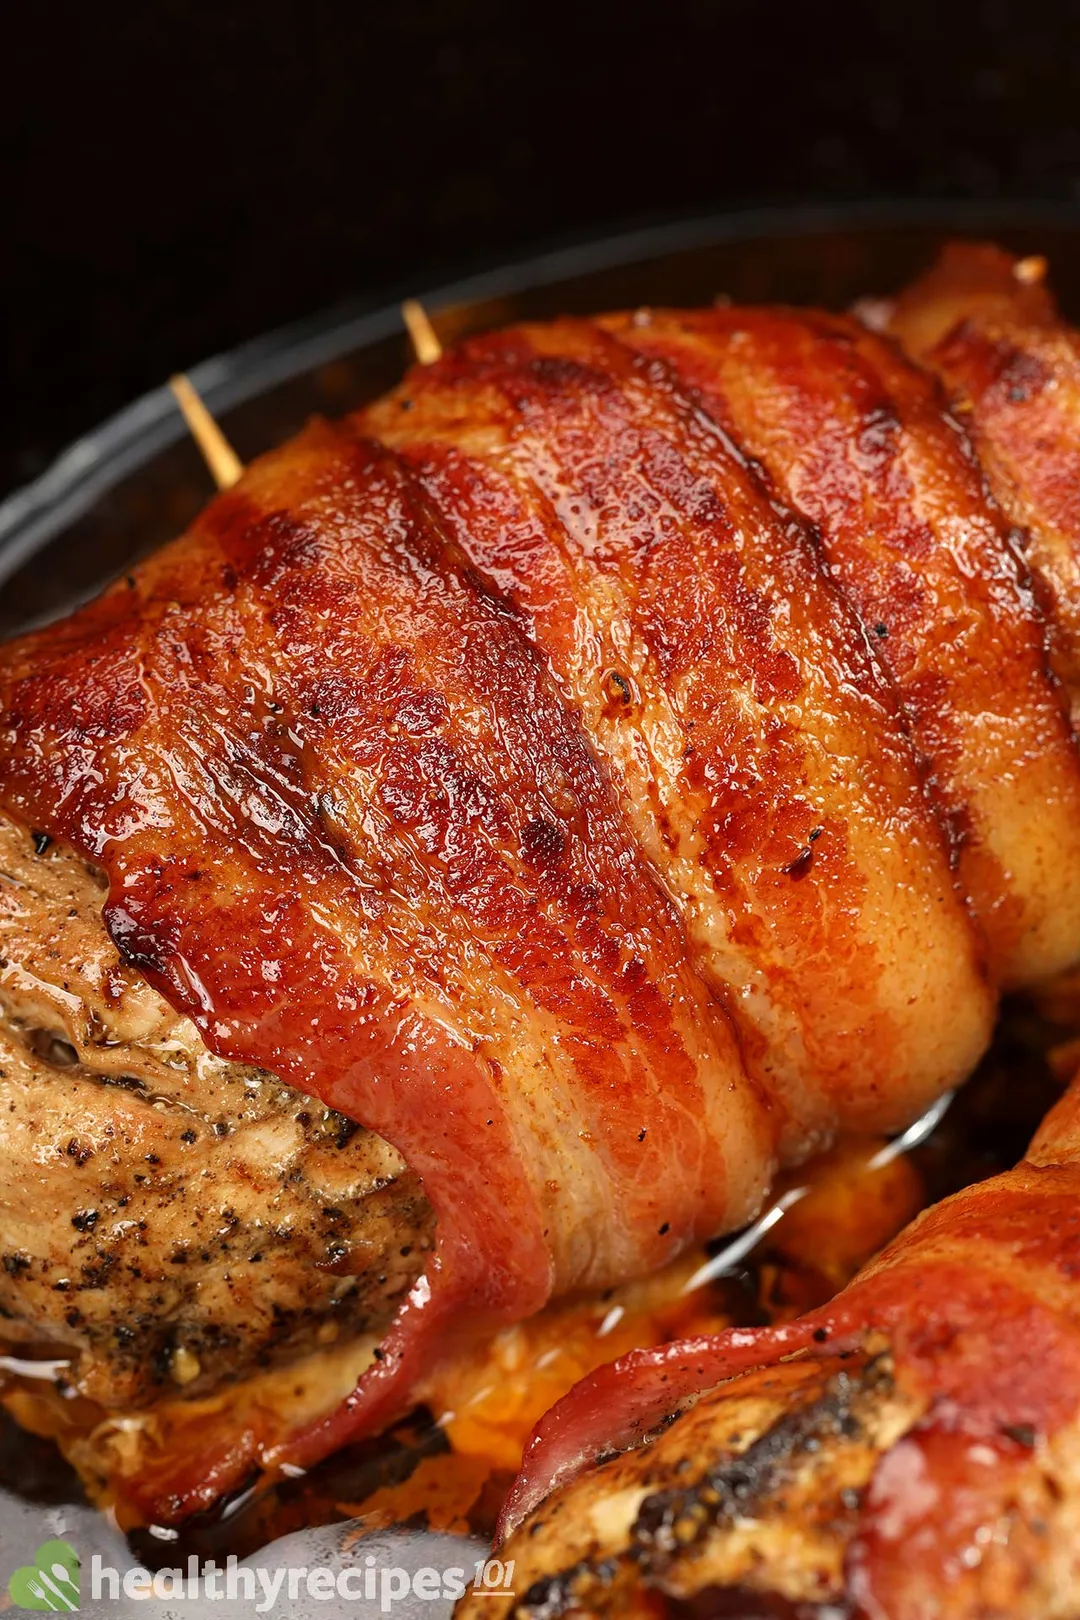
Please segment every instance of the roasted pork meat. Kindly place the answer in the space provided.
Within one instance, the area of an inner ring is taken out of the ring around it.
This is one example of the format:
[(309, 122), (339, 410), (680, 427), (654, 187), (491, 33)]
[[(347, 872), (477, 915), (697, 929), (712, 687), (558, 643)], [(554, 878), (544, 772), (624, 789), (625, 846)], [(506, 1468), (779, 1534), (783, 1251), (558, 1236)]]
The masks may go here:
[[(722, 310), (555, 321), (467, 339), (371, 408), (262, 457), (188, 531), (69, 619), (0, 649), (4, 1071), (0, 1087), (0, 1301), (9, 1343), (62, 1351), (70, 1388), (112, 1414), (171, 1395), (216, 1402), (222, 1455), (157, 1457), (146, 1512), (177, 1519), (256, 1464), (307, 1463), (404, 1410), (423, 1375), (462, 1338), (537, 1311), (551, 1296), (637, 1277), (754, 1213), (774, 1173), (848, 1130), (896, 1130), (968, 1074), (986, 1045), (999, 986), (1028, 984), (1080, 957), (1080, 772), (1063, 697), (1046, 663), (1053, 592), (1031, 587), (1005, 498), (936, 384), (887, 338), (840, 316)], [(312, 1389), (291, 1408), (272, 1378), (303, 1363)]]
[(0, 1189), (5, 1338), (69, 1347), (79, 1393), (106, 1406), (139, 1405), (176, 1386), (198, 1395), (236, 1372), (273, 1364), (307, 1346), (386, 1325), (431, 1245), (431, 1215), (418, 1180), (384, 1142), (259, 1071), (210, 1056), (193, 1027), (121, 962), (100, 921), (102, 887), (72, 853), (53, 845), (37, 854), (27, 834), (9, 823), (0, 828), (0, 992), (6, 1015), (2, 1039), (3, 1101), (0, 1124), (5, 1173)]

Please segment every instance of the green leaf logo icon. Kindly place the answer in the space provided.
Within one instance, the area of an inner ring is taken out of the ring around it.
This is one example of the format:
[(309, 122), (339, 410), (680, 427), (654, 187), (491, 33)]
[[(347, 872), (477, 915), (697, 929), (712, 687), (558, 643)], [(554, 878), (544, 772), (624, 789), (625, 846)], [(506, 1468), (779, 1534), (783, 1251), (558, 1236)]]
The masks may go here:
[(79, 1608), (79, 1556), (67, 1542), (51, 1538), (37, 1548), (33, 1562), (16, 1569), (9, 1582), (8, 1595), (13, 1603), (25, 1609), (58, 1612), (71, 1612)]

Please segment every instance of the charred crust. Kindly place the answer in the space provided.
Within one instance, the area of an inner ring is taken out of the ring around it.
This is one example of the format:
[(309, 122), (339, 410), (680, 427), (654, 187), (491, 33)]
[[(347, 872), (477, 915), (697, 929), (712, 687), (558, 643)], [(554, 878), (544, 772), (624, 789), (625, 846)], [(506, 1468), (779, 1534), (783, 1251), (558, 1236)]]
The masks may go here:
[[(642, 1502), (625, 1552), (603, 1559), (586, 1559), (534, 1582), (512, 1612), (522, 1620), (558, 1620), (577, 1613), (618, 1614), (640, 1602), (643, 1588), (649, 1593), (650, 1612), (683, 1620), (711, 1620), (715, 1617), (738, 1616), (744, 1620), (849, 1620), (845, 1600), (799, 1604), (773, 1592), (740, 1586), (706, 1587), (688, 1597), (674, 1598), (663, 1591), (665, 1573), (675, 1561), (697, 1549), (713, 1529), (728, 1529), (740, 1521), (785, 1511), (785, 1489), (803, 1462), (832, 1442), (853, 1440), (864, 1431), (860, 1411), (867, 1399), (889, 1394), (894, 1386), (891, 1359), (883, 1352), (868, 1359), (859, 1369), (835, 1371), (814, 1400), (783, 1415), (736, 1456), (729, 1455), (692, 1485), (656, 1491)], [(836, 1507), (841, 1514), (855, 1514), (861, 1503), (860, 1491), (848, 1487), (837, 1494)], [(693, 1467), (692, 1457), (673, 1470), (683, 1474)], [(732, 1433), (727, 1444), (737, 1446), (742, 1436)], [(532, 1535), (538, 1520), (525, 1530)]]
[(565, 833), (556, 823), (546, 818), (538, 816), (529, 821), (523, 830), (522, 843), (524, 858), (531, 864), (537, 866), (551, 865), (559, 861), (565, 853), (567, 841)]
[(107, 1087), (112, 1087), (138, 1094), (145, 1094), (148, 1089), (147, 1083), (142, 1079), (133, 1075), (112, 1075), (103, 1073), (92, 1076), (98, 1084)]
[(612, 1588), (626, 1580), (626, 1573), (618, 1560), (611, 1559), (596, 1563), (582, 1562), (567, 1570), (534, 1582), (511, 1612), (522, 1620), (560, 1620), (564, 1616), (581, 1612), (583, 1608), (592, 1609), (601, 1593), (610, 1602), (614, 1595)]
[(356, 1122), (343, 1116), (332, 1115), (334, 1131), (334, 1144), (337, 1149), (343, 1149), (352, 1139), (362, 1127)]
[(853, 1441), (862, 1431), (855, 1405), (870, 1391), (883, 1392), (892, 1386), (892, 1373), (886, 1358), (880, 1355), (864, 1367), (860, 1376), (842, 1370), (833, 1376), (823, 1394), (811, 1403), (782, 1416), (739, 1455), (724, 1462), (691, 1487), (664, 1490), (644, 1499), (632, 1530), (632, 1542), (649, 1557), (654, 1553), (668, 1555), (696, 1543), (715, 1525), (754, 1513), (774, 1494), (799, 1457), (818, 1451), (824, 1441), (838, 1437)]
[(782, 866), (781, 871), (796, 881), (805, 877), (809, 872), (813, 864), (814, 856), (814, 851), (811, 845), (806, 844), (793, 859)]

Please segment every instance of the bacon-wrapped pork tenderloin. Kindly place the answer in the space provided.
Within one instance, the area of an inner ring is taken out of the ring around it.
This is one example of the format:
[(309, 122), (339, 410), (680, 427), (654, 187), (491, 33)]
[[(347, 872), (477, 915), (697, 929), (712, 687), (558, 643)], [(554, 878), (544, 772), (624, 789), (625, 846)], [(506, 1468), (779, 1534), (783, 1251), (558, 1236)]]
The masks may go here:
[[(72, 1383), (108, 1407), (155, 1396), (112, 1339), (132, 1243), (151, 1248), (139, 1337), (200, 1396), (221, 1385), (210, 1342), (254, 1291), (281, 1198), (305, 1238), (230, 1345), (240, 1385), (340, 1333), (360, 1384), (342, 1401), (340, 1363), (324, 1400), (220, 1408), (221, 1455), (148, 1468), (147, 1514), (178, 1519), (257, 1463), (308, 1462), (403, 1411), (423, 1374), (461, 1338), (537, 1311), (550, 1296), (639, 1276), (754, 1212), (778, 1163), (795, 1163), (842, 1131), (898, 1128), (969, 1073), (988, 1040), (998, 983), (1025, 983), (1080, 956), (1080, 768), (1042, 652), (1047, 629), (962, 430), (943, 415), (932, 386), (883, 339), (828, 316), (648, 313), (551, 324), (469, 339), (373, 407), (264, 456), (179, 539), (70, 618), (0, 651), (0, 790), (14, 862), (90, 863), (110, 945), (85, 890), (72, 909), (85, 937), (62, 945), (43, 1012), (19, 1010), (36, 960), (24, 897), (9, 908), (14, 967), (0, 983), (18, 1060), (5, 1075), (9, 1157), (37, 1127), (35, 1095), (86, 1111), (82, 1136), (100, 1143), (102, 1066), (132, 1078), (106, 1157), (86, 1160), (51, 1126), (5, 1215), (2, 1303), (16, 1340), (58, 1342), (73, 1354)], [(86, 1212), (93, 1185), (91, 1302), (56, 1301), (57, 1224), (20, 1220), (17, 1205)], [(122, 1054), (77, 1032), (104, 992), (83, 970), (83, 950), (109, 961), (108, 1013), (142, 996), (147, 1024)], [(41, 1028), (68, 1043), (78, 1072), (41, 1068)], [(166, 1245), (199, 1255), (200, 1288), (173, 1282)], [(331, 1165), (306, 1132), (363, 1126)], [(824, 411), (819, 462), (791, 450)], [(157, 1090), (163, 1039), (174, 1071)]]

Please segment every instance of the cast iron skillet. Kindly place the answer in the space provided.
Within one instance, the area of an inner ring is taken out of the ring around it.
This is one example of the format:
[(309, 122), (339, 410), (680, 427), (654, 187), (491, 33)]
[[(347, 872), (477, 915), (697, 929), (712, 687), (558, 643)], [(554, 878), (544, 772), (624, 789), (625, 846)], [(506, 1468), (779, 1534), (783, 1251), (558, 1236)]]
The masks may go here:
[[(706, 304), (722, 293), (740, 301), (780, 301), (842, 308), (860, 295), (890, 293), (930, 261), (942, 239), (957, 235), (994, 238), (1011, 249), (1048, 255), (1053, 286), (1072, 317), (1080, 320), (1080, 206), (1048, 203), (915, 202), (749, 211), (645, 228), (556, 250), (420, 294), (445, 342), (460, 333), (523, 318), (594, 312), (645, 303)], [(212, 484), (163, 385), (72, 445), (44, 475), (0, 505), (0, 637), (56, 616), (103, 585), (136, 557), (181, 531), (211, 494)], [(312, 414), (341, 415), (397, 383), (410, 357), (396, 298), (379, 308), (342, 307), (254, 341), (196, 367), (191, 376), (242, 457), (248, 459), (293, 435)]]

